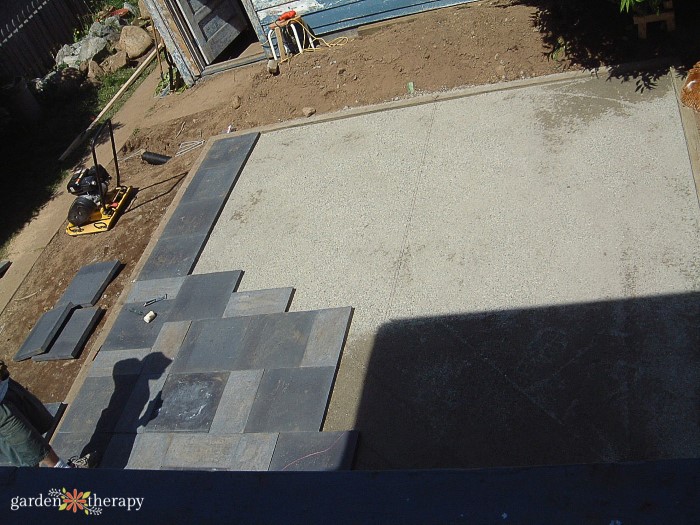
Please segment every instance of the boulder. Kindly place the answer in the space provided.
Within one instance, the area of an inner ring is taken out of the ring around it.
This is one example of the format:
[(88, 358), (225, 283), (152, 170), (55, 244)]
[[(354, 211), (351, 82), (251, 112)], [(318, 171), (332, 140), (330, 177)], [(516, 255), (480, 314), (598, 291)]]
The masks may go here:
[(119, 46), (121, 50), (125, 51), (129, 58), (136, 58), (142, 56), (152, 45), (152, 38), (146, 31), (136, 26), (125, 26), (122, 31), (119, 43)]
[(70, 67), (76, 67), (79, 63), (77, 56), (77, 52), (79, 47), (77, 43), (70, 45), (65, 45), (61, 47), (56, 56), (55, 62), (57, 66), (66, 65)]
[(118, 51), (118, 52), (104, 60), (100, 65), (104, 72), (108, 74), (113, 73), (127, 66), (129, 61), (127, 55), (126, 51)]
[(113, 16), (106, 18), (103, 22), (96, 21), (92, 24), (88, 32), (88, 35), (92, 36), (105, 38), (111, 45), (119, 41), (121, 30), (120, 18)]
[(91, 60), (100, 61), (108, 55), (108, 52), (106, 48), (108, 43), (106, 38), (88, 36), (79, 42), (79, 49), (77, 54), (79, 63), (87, 62)]
[(104, 76), (105, 73), (103, 69), (96, 61), (91, 61), (88, 63), (88, 67), (86, 76), (89, 81), (96, 84), (98, 80)]

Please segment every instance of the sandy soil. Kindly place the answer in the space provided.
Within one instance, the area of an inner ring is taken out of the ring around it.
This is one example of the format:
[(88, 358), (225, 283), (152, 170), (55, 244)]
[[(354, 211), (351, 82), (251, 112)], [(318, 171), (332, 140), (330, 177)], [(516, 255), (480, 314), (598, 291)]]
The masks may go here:
[[(282, 66), (279, 76), (269, 75), (263, 62), (206, 78), (182, 94), (172, 94), (143, 107), (143, 123), (120, 152), (122, 156), (143, 149), (173, 156), (181, 142), (204, 139), (223, 131), (230, 125), (239, 130), (302, 117), (304, 108), (311, 107), (318, 114), (410, 96), (406, 84), (413, 82), (416, 93), (448, 90), (457, 87), (539, 76), (581, 67), (581, 63), (561, 52), (552, 57), (551, 34), (542, 30), (540, 7), (499, 1), (490, 1), (425, 13), (378, 26), (361, 28), (356, 37), (340, 45), (297, 56)], [(158, 167), (145, 164), (137, 157), (122, 163), (123, 181), (138, 188), (137, 197), (112, 231), (89, 237), (71, 238), (59, 230), (0, 318), (0, 357), (9, 362), (41, 314), (53, 307), (78, 269), (88, 263), (117, 258), (127, 265), (98, 304), (108, 312), (132, 278), (132, 271), (187, 172), (200, 152), (192, 152)], [(94, 334), (79, 360), (41, 363), (29, 361), (12, 364), (12, 374), (45, 401), (63, 401), (96, 338)]]

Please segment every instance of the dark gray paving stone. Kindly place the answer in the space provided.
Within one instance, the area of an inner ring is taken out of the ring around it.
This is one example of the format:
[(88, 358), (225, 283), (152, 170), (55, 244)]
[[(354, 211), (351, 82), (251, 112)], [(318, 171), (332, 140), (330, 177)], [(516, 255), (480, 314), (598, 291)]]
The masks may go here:
[(88, 372), (88, 377), (94, 377), (120, 375), (138, 375), (142, 370), (144, 363), (143, 359), (152, 352), (151, 348), (136, 349), (105, 351), (100, 351), (93, 361)]
[(167, 365), (163, 368), (164, 361), (160, 359), (148, 359), (144, 364), (142, 371), (143, 374), (147, 374), (168, 373), (186, 335), (192, 322), (190, 321), (180, 321), (176, 322), (168, 322), (164, 323), (151, 349), (151, 356), (161, 356), (167, 360)]
[(0, 260), (0, 277), (4, 276), (4, 275), (11, 265), (12, 264), (10, 261), (6, 260)]
[[(111, 330), (102, 346), (101, 351), (133, 349), (152, 347), (155, 342), (163, 324), (168, 320), (168, 315), (173, 304), (173, 300), (164, 300), (144, 308), (141, 303), (126, 303), (122, 308)], [(158, 315), (151, 323), (144, 322), (142, 315), (135, 313), (129, 309), (145, 312), (153, 311)]]
[(281, 288), (240, 292), (232, 294), (227, 305), (222, 317), (226, 318), (231, 317), (256, 315), (286, 312), (290, 306), (294, 292), (294, 288)]
[(173, 277), (187, 276), (192, 271), (209, 235), (185, 235), (166, 239), (160, 239), (157, 243), (139, 275), (138, 280), (149, 280)]
[(193, 372), (237, 370), (255, 370), (273, 368), (285, 368), (299, 366), (305, 353), (307, 343), (317, 312), (311, 311), (204, 320), (193, 322), (171, 369), (175, 372)]
[(245, 433), (268, 432), (319, 431), (323, 422), (336, 371), (334, 367), (309, 367), (265, 370), (245, 428)]
[(58, 304), (69, 302), (79, 306), (86, 307), (93, 306), (99, 299), (107, 286), (119, 272), (123, 265), (119, 260), (113, 260), (88, 265), (81, 268), (73, 279), (60, 299), (59, 298)]
[(324, 471), (351, 470), (359, 432), (353, 431), (342, 431), (340, 432), (301, 432), (281, 433), (278, 438), (274, 454), (269, 469), (271, 471)]
[(221, 198), (216, 197), (207, 199), (181, 203), (177, 206), (162, 233), (161, 238), (165, 239), (178, 236), (187, 235), (209, 235), (223, 208), (225, 201)]
[(160, 374), (142, 374), (138, 379), (126, 403), (125, 403), (120, 417), (114, 428), (114, 432), (127, 433), (141, 433), (160, 403), (162, 389), (167, 376), (164, 372)]
[(44, 361), (74, 359), (79, 356), (103, 313), (102, 309), (98, 307), (82, 308), (74, 310), (70, 317), (47, 353), (32, 357), (33, 361)]
[(99, 464), (100, 468), (123, 469), (127, 467), (134, 445), (136, 438), (135, 434), (112, 433)]
[(351, 307), (320, 310), (315, 317), (304, 355), (300, 366), (338, 366), (345, 341), (350, 325), (353, 311)]
[(162, 393), (159, 399), (162, 403), (156, 403), (153, 413), (149, 414), (150, 420), (147, 424), (146, 431), (163, 432), (187, 431), (194, 432), (208, 432), (220, 401), (228, 376), (226, 371), (216, 373), (188, 374), (170, 374), (167, 379), (162, 389)]
[(209, 431), (210, 434), (223, 434), (243, 432), (263, 374), (263, 370), (247, 370), (245, 371), (234, 371), (230, 374)]
[(64, 432), (62, 427), (61, 432), (57, 432), (51, 442), (51, 446), (60, 458), (67, 460), (73, 457), (81, 457), (87, 453), (96, 454), (100, 464), (110, 441), (112, 435), (108, 433), (79, 432), (75, 433)]
[(188, 186), (180, 202), (184, 203), (207, 199), (214, 197), (219, 198), (222, 202), (226, 200), (250, 155), (260, 135), (258, 132), (244, 135), (229, 137), (215, 141), (211, 146)]
[(74, 401), (70, 405), (64, 416), (61, 432), (75, 433), (86, 432), (112, 432), (122, 413), (125, 404), (131, 395), (138, 377), (134, 375), (116, 375), (112, 377), (87, 377)]
[(72, 303), (64, 303), (45, 313), (44, 313), (32, 329), (30, 333), (14, 357), (14, 361), (22, 361), (46, 352), (50, 347), (67, 320), (70, 314), (75, 307)]
[(221, 318), (231, 296), (237, 287), (242, 277), (242, 271), (229, 271), (204, 274), (191, 275), (187, 276), (174, 303), (169, 316), (169, 321), (199, 320), (200, 319)]
[(126, 299), (126, 302), (143, 302), (167, 295), (166, 299), (175, 299), (186, 276), (179, 277), (171, 277), (142, 281), (136, 281), (132, 286)]
[(153, 470), (159, 470), (164, 463), (166, 454), (173, 437), (174, 433), (160, 433), (151, 432), (136, 435), (130, 457), (126, 469)]
[(277, 437), (276, 433), (264, 434), (194, 435), (182, 434), (174, 436), (166, 455), (162, 468), (174, 469), (246, 470), (251, 471), (264, 471), (268, 469), (274, 450)]

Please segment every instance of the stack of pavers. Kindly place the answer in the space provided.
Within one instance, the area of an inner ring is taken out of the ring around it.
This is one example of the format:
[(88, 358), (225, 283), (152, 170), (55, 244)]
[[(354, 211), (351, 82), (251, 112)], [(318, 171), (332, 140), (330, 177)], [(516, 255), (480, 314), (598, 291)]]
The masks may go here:
[(90, 264), (81, 268), (57, 303), (55, 307), (42, 315), (14, 357), (14, 361), (22, 361), (30, 358), (36, 361), (71, 359), (77, 358), (103, 313), (102, 309), (94, 306), (108, 285), (121, 269), (122, 265), (118, 260)]
[[(321, 432), (352, 313), (351, 307), (289, 313), (294, 290), (290, 288), (237, 292), (243, 273), (235, 271), (191, 275), (194, 265), (259, 135), (254, 134), (218, 139), (208, 151), (139, 276), (54, 439), (54, 448), (66, 456), (97, 452), (101, 468), (243, 470), (334, 470), (351, 468), (358, 436), (355, 431)], [(141, 314), (151, 309), (157, 317), (146, 324)]]

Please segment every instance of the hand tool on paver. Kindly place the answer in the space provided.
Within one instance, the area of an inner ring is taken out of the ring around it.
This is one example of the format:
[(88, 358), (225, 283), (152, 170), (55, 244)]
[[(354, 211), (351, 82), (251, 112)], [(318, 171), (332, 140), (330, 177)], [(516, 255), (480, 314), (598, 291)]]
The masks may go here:
[(167, 294), (163, 294), (165, 295), (161, 296), (151, 299), (148, 300), (143, 303), (143, 306), (146, 307), (157, 302), (167, 299)]
[[(120, 176), (112, 123), (109, 118), (99, 127), (92, 140), (91, 147), (94, 165), (90, 168), (83, 169), (73, 175), (70, 179), (67, 186), (68, 192), (77, 196), (70, 208), (68, 214), (68, 225), (65, 230), (67, 234), (73, 236), (92, 233), (98, 233), (109, 230), (115, 223), (127, 205), (129, 199), (135, 190), (130, 186), (124, 186), (120, 184)], [(96, 146), (106, 127), (109, 131), (116, 176), (116, 183), (114, 189), (109, 189), (110, 176), (104, 167), (98, 163), (96, 152)]]

